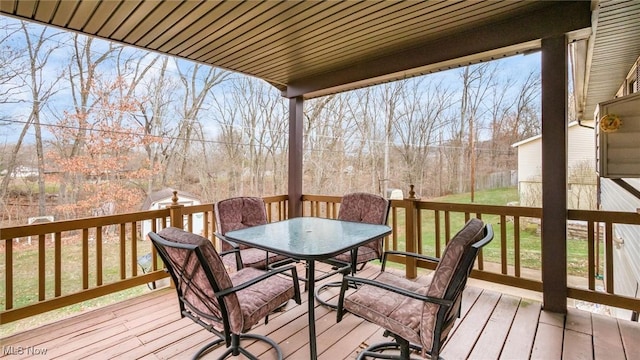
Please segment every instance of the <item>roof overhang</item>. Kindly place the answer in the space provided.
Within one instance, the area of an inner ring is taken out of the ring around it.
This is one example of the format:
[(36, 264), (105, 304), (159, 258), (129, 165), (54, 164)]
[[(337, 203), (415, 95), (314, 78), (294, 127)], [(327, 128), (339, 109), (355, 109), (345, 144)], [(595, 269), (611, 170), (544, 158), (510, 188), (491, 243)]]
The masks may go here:
[(592, 23), (592, 31), (588, 38), (574, 43), (571, 50), (576, 111), (577, 120), (592, 120), (597, 105), (601, 102), (615, 98), (624, 82), (629, 71), (640, 55), (640, 1), (634, 0), (609, 0), (593, 2)]
[(378, 0), (358, 1), (188, 1), (124, 0), (97, 1), (92, 0), (3, 0), (0, 4), (0, 13), (190, 60), (254, 76), (270, 83), (288, 97), (314, 97), (521, 53), (537, 49), (542, 38), (570, 33), (582, 33), (591, 27), (591, 3), (583, 1), (394, 1)]

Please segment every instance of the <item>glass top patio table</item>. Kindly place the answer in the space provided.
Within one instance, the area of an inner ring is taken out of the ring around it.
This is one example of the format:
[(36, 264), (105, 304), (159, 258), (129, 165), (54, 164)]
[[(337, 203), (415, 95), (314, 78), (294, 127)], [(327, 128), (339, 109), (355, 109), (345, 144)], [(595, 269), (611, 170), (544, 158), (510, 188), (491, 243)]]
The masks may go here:
[(315, 278), (315, 260), (323, 260), (356, 248), (370, 241), (391, 234), (391, 227), (384, 225), (353, 222), (313, 217), (298, 217), (276, 222), (227, 232), (226, 237), (230, 240), (245, 245), (269, 251), (307, 262), (308, 270), (308, 306), (310, 358), (315, 360), (317, 356), (315, 326), (315, 298), (313, 293)]
[(377, 224), (371, 224), (313, 217), (298, 217), (281, 221), (228, 232), (225, 236), (233, 241), (246, 245), (259, 248), (302, 260), (320, 260), (329, 258), (364, 244), (379, 237), (388, 235), (392, 230), (389, 226)]

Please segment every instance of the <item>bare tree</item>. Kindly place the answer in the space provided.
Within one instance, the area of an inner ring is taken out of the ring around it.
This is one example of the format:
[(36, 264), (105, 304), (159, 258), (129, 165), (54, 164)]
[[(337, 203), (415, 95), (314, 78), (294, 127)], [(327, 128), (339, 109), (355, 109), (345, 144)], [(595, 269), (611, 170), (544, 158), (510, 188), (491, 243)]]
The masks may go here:
[[(402, 97), (402, 110), (394, 124), (395, 134), (399, 141), (397, 150), (405, 166), (405, 171), (403, 171), (402, 184), (405, 189), (412, 184), (416, 186), (416, 192), (423, 195), (432, 195), (439, 194), (437, 186), (439, 180), (436, 176), (443, 172), (442, 168), (430, 161), (432, 148), (436, 145), (438, 133), (451, 121), (448, 111), (452, 105), (452, 91), (444, 86), (443, 82), (431, 83), (425, 78), (417, 78), (407, 82)], [(433, 171), (434, 167), (438, 171)]]
[[(181, 186), (196, 179), (189, 179), (191, 172), (187, 171), (190, 165), (196, 164), (189, 161), (189, 156), (195, 143), (202, 145), (204, 140), (200, 114), (205, 108), (206, 102), (215, 86), (221, 83), (229, 76), (229, 72), (208, 66), (182, 63), (176, 60), (176, 68), (178, 72), (182, 95), (182, 102), (178, 110), (179, 121), (176, 136), (178, 140), (175, 147), (170, 150), (177, 169), (175, 180)], [(197, 162), (206, 162), (208, 159), (198, 159)]]
[[(24, 67), (25, 71), (19, 74), (23, 85), (29, 89), (29, 100), (30, 110), (28, 118), (19, 136), (8, 164), (8, 168), (13, 171), (18, 152), (30, 126), (33, 126), (35, 133), (35, 146), (37, 158), (38, 176), (38, 214), (42, 216), (46, 215), (45, 168), (44, 150), (41, 126), (41, 117), (44, 106), (57, 90), (56, 85), (61, 77), (49, 74), (50, 68), (46, 67), (51, 56), (59, 47), (58, 42), (54, 39), (60, 36), (61, 32), (53, 32), (43, 27), (39, 34), (31, 34), (32, 29), (25, 22), (21, 22), (21, 32), (24, 37), (27, 58)], [(4, 198), (10, 176), (6, 176), (0, 186), (0, 190)]]
[[(215, 122), (219, 125), (219, 133), (217, 137), (217, 142), (219, 143), (217, 161), (220, 165), (220, 169), (213, 176), (215, 181), (227, 183), (225, 195), (235, 194), (239, 193), (240, 185), (242, 181), (242, 171), (238, 164), (243, 164), (243, 142), (239, 112), (239, 106), (236, 105), (231, 97), (221, 96), (213, 96), (214, 117)], [(235, 82), (235, 77), (230, 81)]]
[[(11, 41), (20, 34), (21, 28), (13, 26), (0, 18), (0, 31), (2, 31), (0, 39), (0, 104), (14, 104), (20, 102), (20, 96), (23, 91), (23, 83), (20, 78), (20, 75), (25, 76), (26, 67), (21, 65), (26, 53), (26, 48), (19, 45), (21, 42)], [(16, 166), (16, 160), (25, 137), (30, 125), (30, 121), (25, 121), (21, 131), (16, 141), (16, 144), (6, 151), (3, 151), (3, 156), (0, 162), (4, 168), (5, 175), (0, 183), (0, 203), (5, 205), (6, 201), (7, 192), (12, 175)], [(13, 121), (5, 123), (1, 122), (4, 120), (4, 116), (0, 120), (0, 126), (5, 126), (9, 127)]]
[(155, 138), (157, 141), (148, 141), (143, 144), (150, 167), (155, 170), (147, 181), (147, 194), (151, 193), (157, 186), (166, 186), (168, 165), (171, 149), (178, 138), (172, 137), (171, 121), (172, 115), (172, 106), (176, 100), (176, 96), (173, 90), (178, 86), (168, 69), (170, 61), (169, 56), (161, 56), (159, 60), (159, 69), (142, 81), (141, 86), (147, 90), (144, 97), (146, 101), (139, 102), (140, 115), (136, 119), (146, 135)]
[(515, 169), (517, 157), (510, 145), (529, 137), (539, 134), (540, 128), (539, 104), (540, 84), (540, 74), (532, 71), (519, 83), (513, 78), (497, 81), (489, 97), (490, 117), (491, 139), (489, 145), (492, 161), (497, 169)]
[(349, 94), (337, 94), (310, 100), (305, 103), (305, 118), (303, 135), (304, 143), (304, 172), (309, 181), (308, 190), (313, 193), (332, 192), (338, 193), (343, 192), (352, 178), (353, 168), (346, 163), (345, 145), (345, 138), (350, 120), (345, 114), (343, 110), (350, 99)]
[[(472, 203), (475, 199), (476, 161), (476, 143), (478, 136), (479, 125), (483, 115), (481, 107), (486, 95), (493, 84), (497, 69), (495, 64), (487, 63), (483, 63), (477, 65), (465, 67), (460, 74), (462, 82), (462, 90), (460, 116), (459, 141), (461, 149), (460, 154), (460, 160), (458, 164), (458, 192), (464, 192), (465, 177), (470, 178), (469, 187)], [(465, 166), (470, 166), (468, 175), (464, 170)]]

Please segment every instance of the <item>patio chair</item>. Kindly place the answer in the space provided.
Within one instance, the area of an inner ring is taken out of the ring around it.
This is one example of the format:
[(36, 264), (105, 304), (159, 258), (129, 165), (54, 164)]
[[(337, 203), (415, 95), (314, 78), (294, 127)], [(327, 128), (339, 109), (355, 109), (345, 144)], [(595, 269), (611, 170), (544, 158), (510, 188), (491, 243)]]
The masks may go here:
[[(177, 228), (169, 227), (157, 233), (150, 232), (149, 236), (172, 278), (177, 292), (181, 316), (189, 318), (217, 336), (218, 338), (201, 348), (192, 358), (197, 359), (214, 347), (224, 343), (227, 349), (218, 359), (242, 354), (251, 359), (258, 359), (241, 346), (241, 339), (253, 339), (266, 342), (276, 351), (278, 359), (282, 359), (282, 353), (277, 343), (265, 336), (246, 333), (256, 324), (275, 310), (281, 307), (291, 299), (295, 300), (297, 304), (301, 303), (297, 274), (294, 266), (284, 266), (272, 271), (266, 271), (248, 267), (229, 274), (209, 239)], [(289, 271), (288, 277), (278, 275)]]
[[(338, 220), (361, 222), (375, 224), (387, 224), (387, 221), (390, 208), (390, 201), (380, 196), (373, 194), (360, 192), (346, 194), (343, 196), (339, 210)], [(348, 251), (331, 258), (328, 262), (334, 266), (334, 268), (340, 270), (340, 264), (350, 264), (348, 268), (352, 276), (358, 271), (362, 270), (369, 261), (381, 259), (383, 254), (383, 238), (378, 238), (352, 251)], [(329, 282), (315, 289), (315, 297), (322, 304), (331, 308), (335, 309), (336, 305), (328, 303), (320, 297), (320, 293), (328, 287), (336, 287), (341, 285), (341, 282)]]
[[(394, 337), (394, 341), (370, 345), (359, 354), (358, 359), (369, 357), (391, 359), (410, 359), (411, 350), (420, 352), (423, 358), (428, 353), (432, 359), (438, 359), (444, 343), (456, 320), (460, 316), (461, 297), (479, 250), (493, 239), (493, 231), (491, 225), (485, 225), (481, 220), (471, 219), (465, 225), (449, 242), (440, 259), (411, 253), (391, 251), (385, 252), (380, 273), (374, 279), (365, 279), (349, 276), (344, 277), (341, 288), (337, 312), (337, 322), (341, 321), (346, 311), (384, 328), (386, 336)], [(401, 276), (397, 276), (385, 271), (386, 259), (389, 254), (397, 254), (437, 263), (436, 268), (424, 283), (409, 280)], [(352, 282), (360, 284), (358, 288), (347, 295), (346, 291)], [(390, 349), (400, 350), (399, 354), (381, 353)]]
[(226, 232), (264, 224), (268, 223), (264, 200), (259, 197), (235, 197), (219, 201), (214, 206), (216, 221), (216, 231), (214, 235), (221, 240), (221, 251), (226, 252), (236, 248), (240, 250), (235, 252), (231, 251), (236, 256), (223, 256), (223, 261), (228, 268), (234, 269), (240, 269), (244, 267), (254, 267), (260, 269), (267, 269), (271, 264), (285, 260), (285, 256), (250, 247), (243, 245), (237, 244), (225, 237)]

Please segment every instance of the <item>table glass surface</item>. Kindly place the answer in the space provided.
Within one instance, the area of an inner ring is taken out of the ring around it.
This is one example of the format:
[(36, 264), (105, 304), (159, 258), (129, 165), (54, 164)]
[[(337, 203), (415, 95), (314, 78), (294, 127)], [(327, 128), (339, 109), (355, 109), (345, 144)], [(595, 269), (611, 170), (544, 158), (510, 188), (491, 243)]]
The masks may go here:
[(331, 219), (311, 217), (299, 217), (281, 221), (228, 232), (224, 235), (231, 240), (243, 244), (283, 254), (300, 259), (321, 259), (330, 257), (363, 244), (373, 239), (387, 235), (391, 232), (391, 228), (385, 225), (343, 221)]

